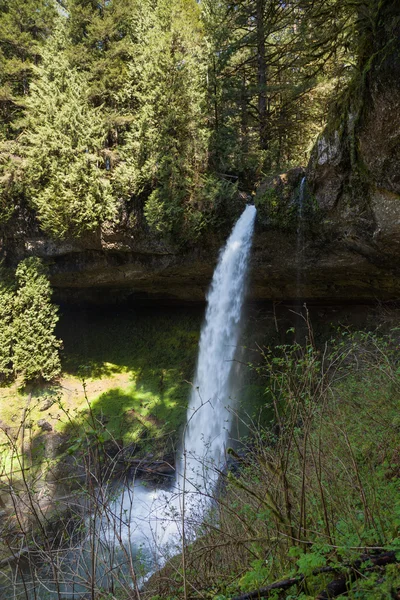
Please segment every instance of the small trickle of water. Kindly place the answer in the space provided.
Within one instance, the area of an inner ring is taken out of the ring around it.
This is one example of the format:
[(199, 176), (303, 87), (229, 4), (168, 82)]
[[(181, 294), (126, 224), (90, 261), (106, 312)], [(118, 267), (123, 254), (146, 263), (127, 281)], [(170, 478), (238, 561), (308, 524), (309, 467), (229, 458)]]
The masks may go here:
[(302, 267), (303, 260), (304, 238), (304, 205), (305, 193), (306, 177), (304, 176), (301, 181), (300, 186), (298, 204), (298, 222), (297, 231), (296, 254), (296, 298), (299, 299), (301, 291), (302, 275), (301, 271)]
[(306, 176), (304, 176), (301, 181), (300, 185), (299, 196), (299, 203), (298, 201), (299, 208), (298, 212), (299, 224), (300, 226), (300, 221), (302, 220), (303, 216), (304, 195), (305, 189), (306, 180)]

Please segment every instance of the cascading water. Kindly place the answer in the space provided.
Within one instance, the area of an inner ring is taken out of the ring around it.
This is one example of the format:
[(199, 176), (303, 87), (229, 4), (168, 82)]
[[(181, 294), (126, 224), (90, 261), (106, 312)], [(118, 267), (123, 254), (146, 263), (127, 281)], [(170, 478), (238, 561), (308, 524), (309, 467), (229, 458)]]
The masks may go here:
[(124, 532), (142, 546), (142, 557), (151, 542), (151, 570), (162, 565), (165, 558), (165, 549), (178, 544), (181, 533), (182, 517), (189, 523), (200, 522), (210, 504), (209, 493), (215, 486), (218, 475), (216, 468), (221, 467), (224, 459), (224, 452), (231, 426), (232, 415), (227, 406), (230, 396), (230, 377), (240, 329), (240, 324), (256, 210), (254, 206), (248, 205), (238, 220), (220, 256), (207, 298), (208, 303), (205, 320), (201, 333), (196, 374), (187, 412), (187, 419), (182, 446), (176, 461), (176, 476), (174, 485), (168, 490), (150, 490), (139, 483), (135, 484), (133, 498), (125, 494), (121, 496), (121, 512), (131, 511), (130, 528)]
[(303, 217), (304, 199), (305, 188), (306, 182), (306, 176), (304, 176), (301, 180), (299, 192), (299, 200), (298, 204), (299, 208), (298, 210), (299, 224), (299, 226), (301, 222)]
[(203, 487), (206, 483), (213, 484), (216, 470), (211, 467), (221, 465), (231, 423), (231, 415), (225, 407), (230, 395), (229, 382), (240, 329), (240, 321), (245, 290), (245, 285), (256, 210), (254, 206), (248, 206), (236, 224), (222, 252), (215, 271), (208, 296), (208, 306), (200, 340), (197, 370), (187, 413), (187, 422), (184, 439), (182, 456), (177, 465), (178, 478), (184, 475), (192, 487)]

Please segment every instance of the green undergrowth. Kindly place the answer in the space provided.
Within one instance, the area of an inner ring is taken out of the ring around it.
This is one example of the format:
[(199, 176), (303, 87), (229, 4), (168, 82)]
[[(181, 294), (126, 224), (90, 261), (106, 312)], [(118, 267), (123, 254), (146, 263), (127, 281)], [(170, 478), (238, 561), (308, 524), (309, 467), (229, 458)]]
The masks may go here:
[[(106, 434), (125, 445), (140, 440), (147, 440), (154, 451), (154, 441), (176, 433), (184, 418), (190, 386), (194, 370), (202, 315), (200, 311), (171, 310), (162, 312), (152, 311), (119, 311), (80, 312), (65, 319), (65, 330), (61, 329), (61, 336), (64, 342), (64, 371), (67, 377), (81, 378), (87, 390), (93, 381), (99, 382), (100, 393), (90, 401), (91, 414), (104, 425)], [(88, 412), (82, 404), (74, 416), (69, 411), (70, 421), (59, 426), (63, 431), (74, 430), (86, 424)]]
[[(400, 418), (400, 371), (398, 355), (399, 332), (395, 329), (387, 336), (344, 330), (335, 339), (316, 349), (310, 337), (306, 345), (285, 345), (263, 350), (263, 363), (257, 369), (266, 381), (266, 407), (274, 416), (268, 427), (255, 424), (250, 438), (236, 458), (236, 467), (224, 477), (223, 491), (207, 523), (202, 526), (195, 542), (186, 544), (184, 570), (181, 557), (152, 579), (149, 585), (150, 598), (183, 599), (184, 580), (193, 598), (231, 599), (249, 593), (253, 598), (306, 599), (331, 597), (322, 593), (333, 580), (344, 577), (347, 583), (344, 596), (356, 600), (383, 600), (397, 597), (400, 589)], [(267, 586), (292, 577), (296, 579), (296, 584), (285, 588), (262, 592)], [(375, 567), (372, 560), (386, 552), (392, 553), (390, 565)]]
[[(44, 450), (47, 433), (43, 433), (37, 423), (41, 418), (49, 423), (55, 433), (66, 434), (71, 447), (78, 448), (79, 442), (89, 431), (100, 430), (103, 441), (114, 440), (120, 447), (139, 442), (140, 451), (153, 453), (170, 451), (176, 442), (178, 433), (184, 419), (194, 371), (203, 309), (131, 310), (113, 308), (100, 310), (62, 310), (57, 334), (63, 340), (62, 359), (62, 376), (56, 384), (37, 384), (18, 389), (15, 385), (1, 388), (0, 418), (3, 425), (16, 435), (23, 419), (27, 437), (37, 449), (37, 459), (40, 460), (40, 447)], [(42, 407), (50, 400), (54, 403), (45, 411)]]

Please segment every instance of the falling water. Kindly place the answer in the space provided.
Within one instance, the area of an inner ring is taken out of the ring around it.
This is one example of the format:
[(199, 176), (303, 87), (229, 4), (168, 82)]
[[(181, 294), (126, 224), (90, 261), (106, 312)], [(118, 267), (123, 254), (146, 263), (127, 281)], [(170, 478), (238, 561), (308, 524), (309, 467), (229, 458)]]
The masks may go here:
[(231, 423), (231, 414), (226, 407), (231, 392), (229, 384), (233, 361), (238, 340), (247, 271), (256, 211), (255, 206), (247, 206), (234, 228), (222, 252), (214, 274), (207, 300), (208, 304), (205, 320), (200, 339), (197, 370), (187, 413), (187, 422), (184, 439), (182, 455), (177, 465), (177, 470), (180, 477), (184, 476), (191, 486), (203, 488), (215, 482), (215, 467), (221, 466)]
[(301, 180), (299, 194), (299, 211), (298, 209), (299, 224), (300, 226), (303, 217), (304, 199), (305, 186), (306, 182), (306, 177), (304, 176)]
[(210, 503), (209, 494), (215, 486), (218, 475), (217, 469), (222, 466), (225, 448), (231, 427), (232, 413), (228, 408), (231, 393), (230, 384), (233, 362), (239, 335), (241, 317), (256, 210), (254, 206), (248, 205), (238, 220), (224, 248), (222, 249), (207, 298), (208, 305), (200, 339), (197, 368), (188, 408), (182, 446), (176, 461), (176, 476), (174, 484), (169, 490), (150, 490), (138, 482), (134, 487), (133, 509), (131, 496), (125, 494), (121, 495), (122, 513), (131, 509), (130, 528), (124, 532), (134, 538), (136, 544), (142, 545), (142, 556), (152, 541), (151, 558), (151, 570), (164, 564), (166, 548), (178, 547), (181, 534), (182, 518), (189, 524), (200, 523)]

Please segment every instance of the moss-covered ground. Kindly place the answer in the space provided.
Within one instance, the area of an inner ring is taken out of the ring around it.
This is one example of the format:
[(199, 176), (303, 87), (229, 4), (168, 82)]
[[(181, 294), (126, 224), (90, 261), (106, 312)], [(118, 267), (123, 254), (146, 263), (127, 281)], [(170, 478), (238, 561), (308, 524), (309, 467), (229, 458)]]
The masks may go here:
[[(86, 429), (89, 408), (93, 417), (104, 425), (105, 437), (111, 437), (123, 445), (142, 440), (142, 445), (154, 448), (155, 442), (174, 438), (184, 418), (194, 372), (201, 323), (203, 316), (203, 307), (191, 309), (131, 310), (114, 308), (98, 310), (61, 310), (57, 334), (63, 341), (62, 357), (63, 371), (61, 379), (54, 385), (31, 385), (19, 390), (17, 383), (0, 389), (0, 420), (15, 429), (19, 426), (27, 406), (26, 421), (33, 436), (41, 433), (36, 421), (43, 419), (50, 423), (54, 431), (79, 434), (79, 428)], [(50, 398), (55, 403), (46, 410), (41, 410)]]

